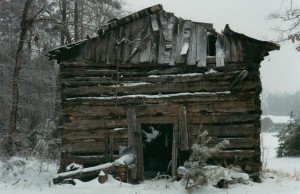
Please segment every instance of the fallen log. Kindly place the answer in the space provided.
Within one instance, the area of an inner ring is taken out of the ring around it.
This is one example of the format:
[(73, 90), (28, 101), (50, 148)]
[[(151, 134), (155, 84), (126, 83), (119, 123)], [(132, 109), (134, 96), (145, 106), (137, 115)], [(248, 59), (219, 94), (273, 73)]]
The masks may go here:
[(102, 164), (97, 166), (86, 168), (80, 169), (73, 171), (68, 172), (60, 173), (53, 177), (53, 183), (56, 184), (62, 183), (65, 180), (70, 178), (75, 179), (82, 179), (94, 176), (97, 177), (101, 170), (111, 168), (113, 165), (113, 163), (105, 163), (107, 164)]

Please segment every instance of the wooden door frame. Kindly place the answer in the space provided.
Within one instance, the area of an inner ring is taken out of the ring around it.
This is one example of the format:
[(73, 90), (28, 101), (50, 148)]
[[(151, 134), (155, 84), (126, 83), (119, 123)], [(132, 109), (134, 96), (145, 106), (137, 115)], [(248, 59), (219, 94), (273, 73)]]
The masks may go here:
[[(181, 105), (173, 105), (178, 109), (177, 116), (172, 118), (168, 118), (167, 120), (159, 119), (159, 122), (156, 118), (138, 119), (136, 111), (139, 110), (135, 108), (142, 106), (136, 106), (128, 107), (127, 112), (128, 134), (128, 144), (132, 146), (135, 157), (134, 161), (136, 169), (131, 177), (139, 181), (143, 181), (144, 168), (143, 149), (142, 140), (141, 125), (144, 124), (152, 124), (150, 123), (161, 124), (167, 123), (173, 125), (173, 131), (172, 154), (172, 178), (175, 179), (177, 170), (177, 160), (179, 145), (182, 146), (182, 143), (185, 147), (188, 143), (187, 126), (186, 111), (185, 106)], [(146, 109), (141, 109), (144, 110)]]

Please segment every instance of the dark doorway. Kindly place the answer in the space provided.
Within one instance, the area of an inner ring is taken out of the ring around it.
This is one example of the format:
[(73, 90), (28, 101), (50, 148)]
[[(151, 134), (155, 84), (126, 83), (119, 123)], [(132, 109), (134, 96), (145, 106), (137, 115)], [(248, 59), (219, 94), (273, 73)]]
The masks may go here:
[(172, 153), (173, 131), (173, 124), (141, 124), (142, 134), (143, 147), (144, 167), (144, 174), (145, 178), (154, 178), (158, 173), (171, 175), (171, 167)]

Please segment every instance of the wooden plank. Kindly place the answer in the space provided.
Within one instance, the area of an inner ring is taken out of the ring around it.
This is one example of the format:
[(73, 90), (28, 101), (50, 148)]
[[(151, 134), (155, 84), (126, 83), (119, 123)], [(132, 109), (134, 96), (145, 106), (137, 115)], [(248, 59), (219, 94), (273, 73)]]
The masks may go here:
[[(170, 56), (171, 54), (169, 49), (166, 49), (168, 43), (165, 39), (164, 37), (164, 33), (163, 30), (161, 30), (159, 35), (158, 56), (157, 55), (158, 60), (158, 64), (169, 64), (170, 60)], [(164, 26), (163, 28), (165, 28)]]
[(172, 45), (170, 58), (170, 62), (169, 64), (173, 66), (176, 64), (177, 46), (178, 30), (178, 28), (179, 22), (177, 17), (174, 17), (173, 26), (174, 24), (173, 29), (173, 33), (172, 31), (173, 36), (171, 42)]
[[(144, 44), (146, 45), (142, 47), (140, 51), (140, 63), (145, 63), (150, 61), (151, 47), (151, 41), (148, 42)], [(151, 28), (150, 30), (151, 26), (150, 23), (146, 22), (145, 28), (143, 32), (142, 30), (141, 39), (143, 40), (148, 36), (151, 34)], [(149, 16), (147, 17), (146, 17), (145, 21), (151, 20), (151, 17)]]
[(224, 45), (223, 43), (223, 48), (225, 55), (225, 60), (228, 64), (229, 61), (233, 61), (231, 59), (231, 44), (230, 37), (225, 35), (223, 35), (223, 41)]
[[(183, 25), (183, 29), (181, 35), (179, 36), (182, 36), (182, 42), (183, 40), (182, 47), (180, 49), (180, 54), (178, 55), (186, 55), (188, 52), (190, 45), (191, 34), (191, 30), (192, 22), (189, 20), (185, 20)], [(183, 58), (179, 57), (181, 58), (177, 58), (176, 63), (180, 63), (179, 64), (185, 63), (185, 57), (184, 57), (184, 61), (182, 61)]]
[(159, 27), (157, 19), (157, 15), (155, 14), (150, 14), (151, 19), (151, 23), (152, 31), (158, 31), (159, 29)]
[(136, 117), (135, 108), (133, 107), (128, 107), (127, 117), (128, 127), (128, 144), (132, 146), (134, 154), (136, 157), (134, 158), (135, 162), (134, 161), (136, 169), (135, 174), (133, 174), (133, 178), (135, 178), (139, 181), (143, 181), (144, 166), (143, 157), (143, 150), (141, 130), (141, 125), (136, 122)]
[(109, 64), (114, 64), (116, 60), (116, 52), (117, 54), (116, 47), (116, 40), (118, 40), (118, 34), (113, 30), (111, 30), (107, 32), (106, 31), (108, 40), (107, 47), (107, 58), (106, 56), (107, 60), (106, 63)]
[(174, 27), (175, 19), (174, 15), (172, 13), (162, 12), (159, 19), (162, 27), (162, 32), (160, 38), (159, 46), (158, 59), (158, 63), (161, 64), (168, 64), (170, 63), (171, 51), (173, 48), (173, 31)]
[(177, 173), (177, 165), (178, 149), (178, 135), (179, 137), (178, 133), (179, 129), (177, 128), (179, 127), (177, 123), (174, 123), (173, 126), (173, 135), (172, 152), (172, 177), (175, 181)]
[(110, 161), (113, 161), (114, 147), (114, 136), (111, 134), (110, 133), (109, 139), (109, 143), (110, 147), (109, 145), (110, 156), (109, 154)]
[[(132, 28), (131, 29), (131, 37), (133, 37), (134, 43), (133, 47), (131, 51), (131, 55), (136, 49), (140, 49), (138, 48), (141, 44), (142, 38), (142, 34), (144, 30), (148, 30), (144, 28), (146, 27), (145, 26), (148, 22), (147, 23), (147, 18), (139, 18), (138, 20), (134, 21), (133, 25), (135, 26)], [(130, 60), (130, 63), (135, 64), (139, 64), (140, 62), (140, 56), (141, 55), (137, 54)]]
[[(132, 50), (132, 45), (129, 43), (125, 41), (123, 46), (122, 49), (122, 63), (128, 58), (130, 54), (133, 49)], [(123, 37), (127, 40), (131, 41), (135, 38), (133, 38), (131, 33), (131, 29), (134, 23), (128, 23), (128, 24), (124, 26), (123, 33)]]
[(188, 143), (189, 138), (188, 123), (187, 118), (187, 114), (186, 107), (184, 106), (179, 106), (178, 109), (178, 120), (179, 138), (179, 147), (180, 151), (189, 150), (189, 141)]
[(216, 67), (225, 67), (225, 55), (223, 38), (222, 36), (218, 34), (217, 36), (216, 45)]
[(108, 43), (109, 37), (109, 33), (105, 33), (105, 34), (101, 36), (101, 44), (102, 42), (101, 49), (100, 61), (106, 63), (107, 59)]
[(151, 123), (157, 124), (158, 123), (175, 123), (179, 120), (178, 119), (177, 117), (171, 117), (165, 116), (163, 117), (159, 116), (155, 117), (151, 117), (147, 116), (148, 117), (139, 117), (138, 120), (139, 122), (144, 123), (150, 124)]
[(182, 55), (180, 55), (184, 42), (184, 37), (183, 33), (184, 29), (184, 25), (185, 21), (181, 18), (178, 18), (178, 26), (177, 33), (178, 33), (176, 41), (176, 56), (175, 63), (178, 64), (183, 64), (185, 61), (185, 57)]
[(197, 24), (196, 27), (196, 52), (197, 56), (196, 57), (197, 67), (206, 67), (207, 48), (207, 32), (206, 28), (203, 27), (199, 24)]
[(132, 61), (135, 60), (140, 60), (140, 57), (136, 57), (141, 50), (150, 42), (156, 37), (158, 33), (156, 32), (152, 32), (151, 34), (147, 35), (144, 39), (140, 40), (137, 41), (135, 45), (134, 49), (130, 55), (125, 59), (123, 64), (125, 64), (129, 62), (130, 60), (131, 62), (131, 63), (135, 64), (141, 62), (139, 61)]
[(169, 104), (151, 104), (153, 105), (148, 105), (136, 106), (136, 111), (137, 117), (157, 116), (163, 116), (165, 115), (172, 116), (176, 117), (177, 115), (177, 105)]
[(187, 54), (186, 64), (189, 65), (196, 65), (197, 53), (197, 43), (198, 39), (197, 28), (196, 24), (193, 22), (192, 21), (191, 26), (190, 39), (189, 48)]

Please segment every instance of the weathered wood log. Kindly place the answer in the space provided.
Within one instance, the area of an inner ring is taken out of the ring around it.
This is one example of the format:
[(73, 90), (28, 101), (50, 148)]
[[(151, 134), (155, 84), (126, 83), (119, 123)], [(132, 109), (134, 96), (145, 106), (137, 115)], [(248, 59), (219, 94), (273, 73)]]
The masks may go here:
[[(129, 77), (125, 76), (119, 77), (119, 84), (123, 84), (125, 85), (137, 83), (157, 83), (155, 82), (170, 83), (179, 82), (183, 83), (190, 82), (213, 81), (233, 81), (238, 74), (239, 73), (217, 73), (213, 74), (191, 73), (187, 74), (169, 75), (154, 75), (134, 77)], [(61, 80), (64, 87), (68, 87), (89, 86), (97, 85), (108, 86), (113, 86), (117, 81), (117, 79), (112, 77), (78, 77), (74, 78), (66, 78)], [(254, 78), (254, 75), (247, 77), (248, 78)]]
[(202, 133), (206, 130), (208, 132), (208, 136), (219, 137), (248, 137), (253, 135), (254, 134), (258, 134), (260, 130), (260, 128), (258, 127), (253, 123), (249, 124), (232, 124), (228, 125), (224, 124), (224, 125), (219, 124), (215, 125), (202, 125), (201, 129), (199, 124), (190, 124), (189, 127), (190, 132), (191, 130), (192, 136), (197, 136)]
[[(78, 97), (93, 97), (109, 96), (117, 98), (117, 97), (126, 95), (147, 94), (161, 94), (162, 92), (165, 94), (171, 93), (171, 94), (183, 92), (200, 92), (198, 91), (207, 92), (216, 92), (220, 91), (229, 90), (231, 82), (219, 81), (221, 82), (210, 82), (204, 81), (196, 84), (194, 83), (158, 83), (154, 84), (146, 83), (139, 83), (126, 85), (102, 86), (91, 86), (87, 87), (85, 86), (73, 88), (63, 88), (62, 91), (67, 98)], [(239, 91), (241, 90), (245, 92), (248, 91), (254, 91), (258, 88), (261, 88), (261, 83), (256, 82), (252, 81), (246, 81), (234, 87), (234, 91)]]
[[(226, 103), (228, 101), (243, 100), (241, 101), (247, 100), (251, 100), (256, 99), (256, 92), (252, 91), (240, 93), (231, 94), (230, 92), (208, 93), (204, 92), (192, 93), (181, 93), (174, 95), (141, 95), (129, 96), (131, 95), (119, 97), (117, 98), (118, 105), (128, 105), (126, 104), (136, 105), (148, 103), (148, 104), (179, 103), (177, 104), (185, 103), (183, 104), (190, 103), (217, 102), (222, 102)], [(69, 107), (82, 104), (83, 105), (95, 106), (93, 105), (101, 106), (116, 105), (116, 98), (112, 97), (94, 97), (96, 98), (90, 97), (92, 98), (72, 98), (65, 100), (62, 104), (62, 108)]]
[(97, 177), (101, 170), (110, 168), (114, 165), (111, 163), (107, 163), (105, 164), (99, 165), (94, 167), (86, 168), (81, 169), (73, 171), (61, 173), (54, 176), (53, 178), (53, 182), (54, 184), (58, 184), (62, 182), (63, 180), (71, 178), (74, 179), (83, 179), (89, 177), (93, 177), (93, 176)]
[(75, 131), (80, 130), (88, 130), (95, 129), (114, 128), (123, 128), (127, 127), (127, 123), (126, 119), (119, 119), (115, 120), (105, 119), (95, 119), (91, 120), (86, 118), (85, 119), (83, 118), (82, 120), (76, 119), (78, 120), (74, 120), (67, 122), (60, 126), (62, 128), (60, 129), (73, 130)]
[(197, 123), (202, 124), (213, 123), (217, 124), (217, 123), (221, 124), (228, 123), (228, 124), (239, 123), (254, 122), (259, 120), (260, 118), (260, 114), (226, 114), (228, 115), (223, 114), (219, 115), (201, 115), (201, 117), (193, 117), (189, 119), (189, 122), (195, 124)]
[(222, 67), (216, 67), (211, 65), (206, 67), (186, 66), (147, 66), (147, 65), (135, 67), (136, 66), (121, 66), (117, 69), (117, 65), (112, 66), (102, 65), (90, 67), (86, 66), (87, 67), (81, 67), (79, 66), (64, 68), (60, 74), (62, 79), (81, 77), (103, 77), (116, 76), (118, 72), (121, 75), (125, 77), (132, 77), (136, 76), (141, 77), (141, 76), (160, 75), (185, 74), (193, 72), (194, 73), (203, 73), (207, 72), (211, 68), (216, 70), (219, 72), (227, 73), (231, 72), (247, 70), (249, 72), (258, 72), (259, 66), (255, 65), (251, 66), (247, 63), (241, 64), (235, 63), (227, 64), (226, 68)]

